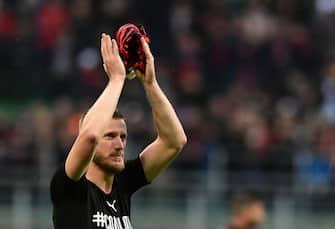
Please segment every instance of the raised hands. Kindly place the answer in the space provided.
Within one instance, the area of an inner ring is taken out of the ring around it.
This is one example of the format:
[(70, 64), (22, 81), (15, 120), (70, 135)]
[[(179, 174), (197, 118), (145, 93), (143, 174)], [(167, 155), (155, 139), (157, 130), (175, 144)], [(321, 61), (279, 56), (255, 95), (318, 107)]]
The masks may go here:
[(108, 76), (110, 80), (119, 79), (124, 80), (126, 76), (126, 73), (124, 65), (119, 54), (119, 51), (117, 43), (115, 39), (111, 39), (110, 35), (103, 33), (101, 39), (101, 53), (103, 61), (103, 65), (104, 69)]

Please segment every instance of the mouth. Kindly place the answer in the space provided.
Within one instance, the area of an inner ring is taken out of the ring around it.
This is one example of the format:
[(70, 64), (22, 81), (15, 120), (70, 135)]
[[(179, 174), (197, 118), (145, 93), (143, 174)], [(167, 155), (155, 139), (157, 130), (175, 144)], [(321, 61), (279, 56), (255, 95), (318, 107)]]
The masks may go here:
[(121, 155), (111, 155), (110, 157), (113, 162), (115, 162), (119, 163), (123, 162), (123, 156)]

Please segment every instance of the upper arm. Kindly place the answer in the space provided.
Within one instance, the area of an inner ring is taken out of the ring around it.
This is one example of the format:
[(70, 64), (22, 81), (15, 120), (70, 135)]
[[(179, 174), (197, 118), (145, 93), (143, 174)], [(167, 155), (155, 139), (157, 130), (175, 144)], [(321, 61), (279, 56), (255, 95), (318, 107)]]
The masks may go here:
[(168, 166), (178, 154), (181, 150), (183, 148), (179, 147), (173, 147), (168, 145), (163, 141), (159, 138), (156, 139), (156, 140), (149, 145), (140, 153), (140, 157), (145, 175), (148, 182), (151, 182), (154, 178), (160, 174), (160, 172)]
[(94, 154), (95, 141), (95, 137), (87, 131), (81, 131), (75, 141), (67, 157), (65, 164), (65, 172), (68, 177), (73, 180), (78, 180), (83, 176), (86, 171), (89, 164)]

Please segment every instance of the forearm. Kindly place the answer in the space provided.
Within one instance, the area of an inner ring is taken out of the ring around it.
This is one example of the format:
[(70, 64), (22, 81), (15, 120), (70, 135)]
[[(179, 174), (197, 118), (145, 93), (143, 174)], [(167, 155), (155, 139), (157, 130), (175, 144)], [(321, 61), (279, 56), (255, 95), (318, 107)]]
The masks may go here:
[(186, 140), (186, 135), (173, 107), (165, 95), (156, 81), (146, 84), (144, 82), (144, 88), (149, 102), (151, 107), (155, 126), (156, 126), (157, 130), (158, 137), (165, 143), (169, 146), (174, 147), (181, 147), (185, 144)]
[(97, 142), (97, 140), (103, 133), (109, 122), (112, 117), (117, 105), (118, 101), (123, 85), (123, 80), (110, 80), (102, 93), (96, 101), (89, 110), (82, 122), (79, 132), (79, 134), (67, 157), (65, 165), (65, 169), (66, 173), (71, 179), (75, 180), (79, 180), (80, 178), (85, 172), (89, 163), (92, 159), (94, 155), (94, 148)]
[(120, 95), (123, 87), (124, 81), (125, 80), (117, 78), (115, 79), (111, 79), (102, 93), (95, 102), (89, 110), (86, 115), (83, 121), (81, 129), (86, 130), (90, 130), (97, 136), (101, 135), (106, 127), (108, 122), (112, 119), (113, 114), (117, 106)]
[(118, 103), (119, 98), (124, 84), (125, 76), (125, 71), (120, 55), (119, 57), (117, 42), (113, 39), (111, 39), (109, 35), (102, 34), (101, 41), (101, 53), (104, 65), (103, 65), (109, 80), (105, 88), (98, 98), (88, 111), (80, 124), (79, 133), (67, 157), (65, 164), (65, 171), (69, 178), (75, 180), (79, 180), (85, 173), (94, 155), (94, 150), (99, 138), (102, 136), (112, 118)]

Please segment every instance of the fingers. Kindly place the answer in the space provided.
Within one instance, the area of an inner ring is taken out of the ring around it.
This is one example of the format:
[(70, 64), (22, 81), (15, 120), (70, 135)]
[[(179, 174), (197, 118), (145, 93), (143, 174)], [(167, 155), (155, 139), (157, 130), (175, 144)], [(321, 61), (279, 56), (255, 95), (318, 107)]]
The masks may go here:
[(104, 32), (101, 37), (101, 54), (103, 59), (105, 59), (106, 55), (107, 55), (106, 48), (106, 43), (105, 38), (106, 40), (106, 35)]
[(143, 49), (144, 52), (147, 60), (147, 62), (152, 61), (153, 61), (153, 56), (150, 49), (148, 44), (143, 37), (140, 38)]
[(114, 55), (119, 55), (119, 51), (117, 43), (115, 39), (111, 39), (110, 35), (108, 35), (104, 33), (102, 33), (101, 42), (101, 52), (103, 59), (104, 60), (105, 60), (109, 57), (113, 56)]
[(113, 51), (114, 54), (119, 55), (119, 51), (117, 43), (115, 39), (112, 39), (112, 43)]
[(112, 55), (113, 53), (113, 46), (110, 35), (106, 35), (106, 40), (105, 38), (106, 42), (106, 46), (107, 50), (106, 51), (108, 55)]

